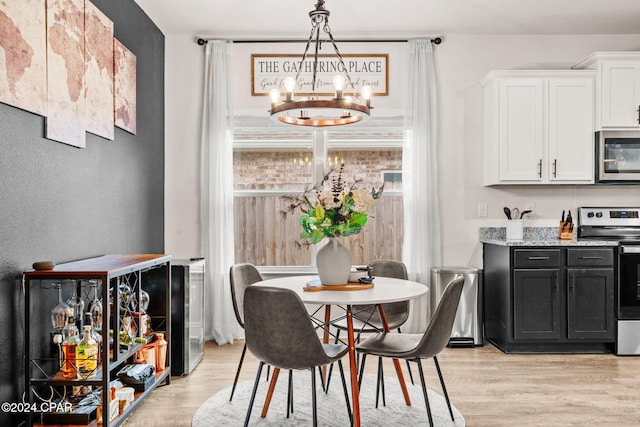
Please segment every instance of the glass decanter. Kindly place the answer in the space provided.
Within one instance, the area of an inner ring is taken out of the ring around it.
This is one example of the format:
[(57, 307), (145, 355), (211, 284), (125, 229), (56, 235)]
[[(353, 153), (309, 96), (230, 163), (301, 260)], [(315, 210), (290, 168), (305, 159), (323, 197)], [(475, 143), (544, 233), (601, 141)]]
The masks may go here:
[(71, 315), (71, 307), (66, 303), (62, 299), (62, 284), (60, 283), (53, 284), (58, 291), (58, 304), (53, 307), (51, 311), (51, 320), (53, 329), (59, 331), (63, 329), (66, 326), (68, 317)]

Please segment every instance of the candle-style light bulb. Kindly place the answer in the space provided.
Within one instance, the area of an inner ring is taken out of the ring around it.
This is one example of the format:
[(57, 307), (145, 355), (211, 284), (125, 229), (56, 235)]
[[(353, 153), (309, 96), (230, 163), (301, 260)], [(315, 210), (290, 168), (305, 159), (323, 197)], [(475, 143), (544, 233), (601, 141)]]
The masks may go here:
[(269, 94), (271, 101), (271, 103), (272, 107), (277, 105), (280, 101), (280, 91), (276, 88), (274, 88), (270, 90)]
[(336, 75), (333, 79), (333, 83), (335, 90), (337, 99), (342, 99), (343, 95), (343, 91), (345, 86), (345, 80), (343, 76), (341, 75)]
[(370, 105), (370, 100), (372, 92), (372, 88), (368, 85), (366, 85), (361, 88), (361, 95), (364, 100), (367, 107), (371, 106)]
[(293, 94), (295, 87), (295, 79), (292, 77), (288, 77), (284, 79), (285, 93), (285, 101), (292, 101), (293, 99)]

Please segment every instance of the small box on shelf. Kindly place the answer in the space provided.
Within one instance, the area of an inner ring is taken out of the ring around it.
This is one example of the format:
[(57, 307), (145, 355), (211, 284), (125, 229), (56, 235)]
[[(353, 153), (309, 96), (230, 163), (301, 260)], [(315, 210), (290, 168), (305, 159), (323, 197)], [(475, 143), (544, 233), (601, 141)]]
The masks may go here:
[(100, 405), (85, 405), (83, 406), (79, 406), (68, 412), (43, 412), (41, 416), (41, 423), (44, 425), (56, 425), (65, 424), (84, 425), (88, 425), (92, 420), (96, 419), (97, 412)]

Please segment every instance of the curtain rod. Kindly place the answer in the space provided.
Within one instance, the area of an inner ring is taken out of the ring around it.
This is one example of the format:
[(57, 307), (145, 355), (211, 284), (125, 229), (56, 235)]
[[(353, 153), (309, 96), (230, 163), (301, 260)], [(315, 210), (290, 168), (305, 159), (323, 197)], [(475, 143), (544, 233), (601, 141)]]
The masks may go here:
[[(377, 43), (408, 42), (410, 39), (365, 39), (367, 40), (359, 39), (352, 40), (346, 39), (340, 40), (336, 39), (335, 43)], [(262, 43), (305, 43), (309, 40), (299, 40), (291, 39), (289, 40), (233, 40), (233, 43), (241, 44), (248, 43), (255, 43), (253, 44)], [(198, 45), (205, 45), (210, 40), (216, 40), (211, 38), (210, 39), (198, 38), (196, 41)], [(432, 44), (439, 45), (443, 41), (441, 37), (436, 37), (430, 40)], [(324, 40), (320, 40), (320, 42), (330, 42), (330, 40), (326, 39)]]

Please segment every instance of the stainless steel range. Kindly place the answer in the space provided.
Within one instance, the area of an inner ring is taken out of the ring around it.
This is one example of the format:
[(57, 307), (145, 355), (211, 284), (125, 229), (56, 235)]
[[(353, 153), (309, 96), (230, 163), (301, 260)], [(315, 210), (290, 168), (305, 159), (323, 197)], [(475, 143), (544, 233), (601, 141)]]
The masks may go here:
[(578, 209), (578, 239), (591, 239), (614, 240), (619, 242), (618, 251), (617, 276), (618, 280), (617, 307), (617, 328), (616, 355), (640, 355), (640, 207), (609, 208), (605, 207), (583, 207)]

